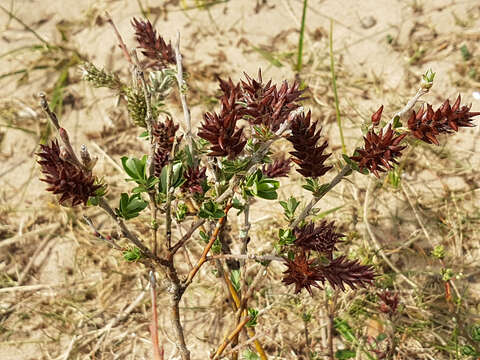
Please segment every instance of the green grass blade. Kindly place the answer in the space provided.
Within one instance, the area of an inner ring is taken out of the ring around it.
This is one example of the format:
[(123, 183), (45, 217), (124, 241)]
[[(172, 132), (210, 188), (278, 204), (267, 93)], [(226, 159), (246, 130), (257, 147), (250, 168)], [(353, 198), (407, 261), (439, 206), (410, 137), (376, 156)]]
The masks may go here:
[(47, 46), (49, 46), (49, 43), (43, 38), (34, 30), (28, 25), (21, 20), (21, 19), (16, 16), (10, 11), (6, 9), (1, 5), (0, 6), (0, 10), (1, 10), (7, 14), (10, 18), (12, 18), (21, 24), (26, 30), (30, 32), (39, 40)]
[(282, 67), (283, 65), (272, 53), (261, 48), (253, 46), (253, 49), (257, 52), (275, 67)]
[(333, 21), (331, 18), (330, 23), (329, 43), (330, 65), (332, 80), (332, 82), (334, 93), (335, 104), (337, 124), (338, 124), (340, 134), (342, 149), (343, 154), (347, 154), (346, 149), (341, 120), (340, 112), (339, 107), (339, 103), (337, 90), (335, 70), (334, 66), (333, 43)]
[(300, 72), (302, 68), (303, 52), (304, 33), (306, 21), (307, 0), (304, 0), (303, 7), (302, 18), (300, 32), (298, 47), (297, 66), (296, 68), (297, 72)]

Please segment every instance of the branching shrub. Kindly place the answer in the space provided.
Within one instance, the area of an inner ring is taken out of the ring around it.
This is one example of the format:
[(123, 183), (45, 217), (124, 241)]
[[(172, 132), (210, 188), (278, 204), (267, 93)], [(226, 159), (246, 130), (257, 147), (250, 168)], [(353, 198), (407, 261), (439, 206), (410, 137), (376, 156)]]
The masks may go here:
[[(114, 206), (105, 197), (109, 188), (101, 174), (95, 174), (95, 162), (84, 145), (77, 156), (64, 129), (42, 95), (42, 106), (57, 130), (60, 139), (42, 146), (37, 158), (50, 192), (58, 196), (59, 203), (64, 206), (99, 206), (117, 224), (124, 238), (132, 244), (127, 250), (102, 233), (89, 218), (85, 217), (97, 237), (122, 253), (126, 260), (141, 263), (150, 273), (152, 292), (152, 340), (155, 358), (160, 360), (157, 329), (155, 274), (162, 273), (169, 281), (170, 309), (177, 346), (183, 360), (191, 358), (180, 317), (179, 303), (201, 268), (212, 260), (226, 260), (224, 264), (216, 262), (217, 269), (225, 281), (234, 305), (236, 326), (212, 354), (212, 358), (218, 359), (229, 344), (237, 345), (239, 332), (245, 328), (249, 337), (254, 338), (258, 312), (248, 306), (260, 276), (247, 286), (244, 263), (253, 259), (267, 267), (271, 261), (280, 261), (286, 269), (277, 276), (297, 294), (304, 289), (314, 297), (314, 288), (330, 287), (335, 290), (370, 286), (376, 276), (373, 264), (364, 264), (341, 253), (338, 246), (344, 238), (333, 221), (316, 222), (308, 219), (314, 206), (331, 190), (354, 171), (378, 177), (395, 167), (407, 146), (407, 139), (439, 145), (439, 135), (457, 132), (462, 127), (472, 126), (472, 119), (480, 114), (461, 104), (460, 95), (452, 106), (447, 99), (436, 111), (431, 105), (413, 110), (419, 98), (428, 92), (433, 83), (434, 73), (427, 72), (416, 95), (390, 121), (382, 121), (383, 106), (371, 116), (372, 123), (364, 137), (364, 145), (349, 156), (344, 154), (342, 163), (334, 163), (327, 151), (328, 143), (322, 136), (321, 127), (309, 110), (306, 114), (302, 104), (305, 93), (298, 82), (277, 84), (264, 81), (260, 70), (256, 78), (246, 74), (237, 84), (231, 79), (218, 79), (221, 93), (219, 109), (204, 114), (203, 121), (196, 132), (192, 128), (186, 96), (188, 91), (184, 78), (178, 37), (175, 48), (159, 36), (148, 21), (132, 19), (136, 40), (144, 58), (139, 60), (135, 51), (129, 53), (112, 21), (121, 48), (132, 69), (131, 85), (89, 63), (83, 65), (84, 79), (96, 87), (107, 87), (123, 98), (132, 123), (144, 130), (142, 138), (148, 145), (150, 153), (137, 157), (122, 157), (122, 165), (129, 182), (133, 185), (128, 193), (122, 193)], [(254, 254), (249, 249), (250, 214), (255, 198), (277, 201), (280, 177), (288, 177), (292, 166), (304, 179), (303, 188), (311, 192), (314, 198), (300, 210), (300, 203), (293, 195), (286, 201), (280, 201), (286, 220), (285, 226), (278, 231), (278, 239), (271, 241), (272, 254)], [(188, 272), (182, 272), (177, 256), (196, 235), (204, 242), (204, 251)], [(180, 122), (166, 114), (164, 102), (168, 93), (176, 85), (184, 112), (184, 134), (180, 129)], [(129, 221), (145, 211), (150, 213), (150, 236), (139, 236), (129, 228)], [(244, 226), (236, 232), (225, 224), (233, 207), (244, 217)], [(389, 293), (381, 294), (383, 312), (393, 314), (398, 306), (398, 297)], [(280, 141), (291, 142), (290, 158), (274, 153), (272, 145)], [(171, 235), (173, 221), (186, 224), (188, 229), (181, 239)], [(239, 253), (233, 253), (225, 240), (225, 231), (238, 243)], [(262, 359), (267, 358), (260, 339), (255, 339), (256, 350)], [(337, 173), (330, 182), (323, 180), (327, 173)], [(333, 359), (333, 345), (329, 355)]]

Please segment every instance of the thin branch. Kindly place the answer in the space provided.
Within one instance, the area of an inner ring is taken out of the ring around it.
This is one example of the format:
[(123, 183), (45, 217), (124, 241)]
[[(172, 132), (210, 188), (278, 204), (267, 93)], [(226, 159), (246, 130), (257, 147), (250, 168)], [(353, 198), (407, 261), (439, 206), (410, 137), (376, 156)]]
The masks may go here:
[(156, 360), (161, 360), (162, 358), (161, 352), (159, 347), (158, 334), (158, 320), (157, 303), (155, 273), (151, 270), (149, 274), (150, 280), (150, 288), (152, 307), (152, 322), (150, 326), (150, 330), (152, 339), (154, 358)]
[(187, 141), (194, 164), (195, 164), (195, 160), (194, 153), (192, 136), (191, 119), (191, 115), (190, 110), (187, 105), (186, 94), (184, 90), (183, 67), (182, 62), (182, 56), (180, 50), (180, 33), (181, 32), (177, 31), (177, 37), (174, 50), (175, 52), (177, 68), (177, 72), (176, 77), (179, 90), (180, 100), (181, 100), (185, 123), (187, 127), (187, 131), (186, 135)]
[(139, 248), (146, 258), (154, 260), (158, 264), (164, 266), (169, 266), (169, 262), (167, 260), (160, 258), (156, 255), (151, 252), (143, 243), (140, 239), (129, 230), (122, 219), (118, 217), (110, 206), (105, 199), (101, 198), (99, 200), (99, 206), (114, 220), (121, 230), (123, 235), (135, 245)]
[(286, 260), (283, 258), (278, 256), (272, 255), (265, 255), (245, 254), (221, 254), (217, 255), (208, 256), (205, 261), (209, 261), (217, 259), (228, 259), (249, 260), (253, 260), (261, 262), (268, 261), (278, 261), (283, 262)]
[(51, 111), (45, 93), (41, 92), (38, 96), (40, 97), (40, 104), (42, 108), (47, 115), (51, 122), (57, 130), (59, 134), (65, 148), (69, 156), (69, 161), (73, 162), (75, 165), (81, 169), (86, 169), (84, 165), (80, 162), (74, 151), (72, 146), (67, 132), (64, 128), (60, 127), (58, 119), (55, 113)]
[[(275, 134), (274, 138), (262, 144), (258, 150), (252, 156), (249, 163), (246, 168), (247, 169), (247, 173), (246, 177), (256, 171), (256, 166), (265, 156), (273, 142), (280, 138), (283, 134), (289, 128), (291, 121), (290, 121), (300, 110), (303, 111), (302, 106), (291, 113), (288, 120), (282, 124)], [(171, 252), (172, 256), (188, 241), (195, 231), (197, 229), (205, 223), (206, 219), (200, 219), (193, 223), (185, 235), (172, 247)], [(235, 189), (241, 182), (242, 178), (236, 174), (230, 181), (229, 188), (214, 200), (218, 203), (221, 203), (233, 195)]]
[(427, 87), (422, 87), (418, 89), (416, 94), (410, 99), (404, 107), (393, 116), (391, 120), (387, 123), (383, 129), (384, 134), (387, 130), (389, 125), (394, 123), (395, 118), (399, 117), (400, 119), (408, 113), (416, 104), (420, 98), (421, 97), (429, 92), (429, 88)]
[[(233, 300), (234, 300), (234, 304), (237, 309), (235, 316), (237, 323), (240, 323), (241, 316), (247, 316), (248, 314), (246, 309), (246, 305), (248, 300), (252, 295), (256, 285), (261, 278), (258, 274), (262, 274), (264, 272), (260, 271), (256, 276), (249, 289), (245, 295), (244, 295), (241, 300), (239, 295), (233, 286), (227, 274), (224, 274), (224, 279), (226, 283)], [(261, 360), (267, 360), (266, 354), (261, 344), (258, 340), (255, 340), (254, 343), (256, 349), (259, 355)], [(250, 338), (254, 338), (256, 337), (254, 328), (248, 326), (247, 333)], [(236, 340), (235, 338), (232, 340)]]
[(370, 199), (372, 185), (373, 183), (372, 178), (370, 178), (367, 187), (364, 204), (363, 211), (363, 220), (370, 238), (372, 241), (375, 248), (380, 255), (388, 266), (396, 273), (406, 282), (416, 290), (419, 286), (414, 282), (406, 277), (389, 259), (384, 252), (379, 243), (374, 233), (368, 220), (369, 199)]
[(338, 291), (337, 289), (332, 297), (331, 302), (325, 292), (325, 306), (327, 310), (328, 318), (328, 351), (330, 360), (334, 360), (334, 347), (333, 343), (334, 333), (334, 321)]
[(182, 360), (190, 360), (190, 353), (186, 345), (184, 333), (180, 317), (179, 303), (183, 294), (185, 290), (185, 287), (182, 287), (180, 280), (178, 277), (177, 272), (174, 266), (173, 257), (169, 258), (169, 265), (167, 269), (167, 275), (170, 280), (170, 287), (169, 285), (168, 290), (170, 297), (170, 306), (172, 325), (175, 332), (176, 338), (176, 345), (179, 350), (181, 354)]
[(172, 160), (170, 162), (167, 166), (166, 189), (166, 210), (165, 214), (166, 224), (166, 232), (167, 246), (169, 250), (171, 247), (172, 229), (171, 231), (172, 224), (171, 205), (172, 197), (174, 189), (171, 189), (171, 184), (173, 176), (173, 161), (177, 147), (177, 139), (175, 136), (174, 141), (172, 148), (172, 151), (170, 155)]
[(200, 268), (207, 260), (207, 255), (214, 243), (220, 231), (222, 225), (225, 220), (232, 205), (230, 201), (225, 208), (224, 213), (225, 211), (225, 216), (219, 219), (207, 245), (206, 246), (200, 258), (194, 268), (190, 272), (187, 277), (184, 283), (183, 287), (186, 288), (190, 285), (194, 277)]
[[(344, 176), (352, 170), (350, 166), (347, 163), (342, 169), (338, 175), (331, 181), (328, 188), (323, 193), (320, 197), (314, 197), (310, 202), (304, 209), (297, 219), (289, 226), (293, 229), (302, 221), (308, 216), (313, 207), (317, 204), (319, 200), (342, 180)], [(415, 105), (418, 101), (420, 97), (427, 93), (430, 89), (422, 87), (417, 92), (412, 99), (410, 99), (406, 105), (392, 117), (392, 118), (385, 126), (383, 130), (384, 134), (387, 130), (389, 125), (393, 124), (395, 118), (400, 117), (400, 118), (407, 114)]]
[(113, 241), (112, 240), (110, 236), (105, 236), (97, 229), (93, 223), (93, 222), (88, 216), (84, 215), (83, 214), (83, 218), (85, 221), (93, 231), (94, 235), (99, 239), (107, 243), (113, 248), (117, 250), (121, 250), (123, 249), (119, 246)]
[(109, 13), (106, 10), (105, 15), (107, 21), (112, 27), (118, 40), (119, 44), (118, 44), (124, 54), (124, 55), (126, 59), (130, 64), (134, 65), (134, 64), (126, 46), (121, 36), (121, 35), (111, 17)]
[(251, 318), (252, 317), (248, 316), (243, 319), (231, 333), (227, 336), (222, 344), (211, 358), (214, 360), (218, 359), (221, 355), (229, 343), (235, 338), (248, 322)]
[(312, 198), (309, 204), (304, 208), (302, 212), (290, 226), (291, 229), (295, 228), (297, 225), (307, 217), (312, 209), (317, 203), (321, 199), (343, 179), (347, 173), (351, 171), (350, 165), (346, 164), (330, 183), (327, 189), (320, 196)]

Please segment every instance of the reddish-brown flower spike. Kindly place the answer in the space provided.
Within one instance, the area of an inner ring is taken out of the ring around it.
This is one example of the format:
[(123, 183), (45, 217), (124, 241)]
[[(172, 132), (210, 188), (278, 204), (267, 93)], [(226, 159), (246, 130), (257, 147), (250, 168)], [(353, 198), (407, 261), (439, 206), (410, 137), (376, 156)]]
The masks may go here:
[(286, 259), (286, 265), (288, 268), (284, 273), (283, 271), (284, 277), (282, 281), (285, 285), (295, 284), (295, 293), (299, 293), (304, 287), (312, 296), (312, 286), (315, 287), (320, 288), (319, 281), (323, 282), (325, 279), (321, 272), (318, 271), (318, 266), (312, 265), (317, 259), (307, 260), (305, 253), (296, 254), (294, 260)]
[(359, 164), (357, 165), (362, 169), (366, 168), (375, 174), (376, 177), (379, 177), (379, 172), (384, 172), (393, 167), (393, 164), (398, 164), (396, 158), (400, 156), (402, 150), (407, 147), (399, 145), (407, 134), (405, 134), (394, 136), (394, 132), (390, 125), (389, 125), (384, 135), (382, 128), (377, 135), (373, 127), (364, 138), (365, 144), (363, 149), (358, 149), (355, 151), (359, 154), (350, 158)]
[(206, 168), (204, 167), (202, 168), (189, 168), (184, 174), (185, 181), (181, 187), (184, 191), (188, 191), (193, 194), (196, 193), (203, 193), (202, 183), (206, 180)]
[(90, 196), (94, 195), (101, 185), (95, 183), (95, 178), (90, 171), (85, 170), (78, 167), (72, 163), (62, 158), (60, 148), (57, 140), (53, 140), (50, 146), (46, 145), (40, 145), (41, 151), (36, 155), (40, 158), (38, 162), (41, 166), (41, 171), (46, 177), (40, 180), (50, 184), (47, 190), (59, 195), (59, 203), (64, 206), (75, 206), (83, 203), (85, 206)]
[(234, 84), (230, 77), (227, 82), (219, 77), (218, 76), (218, 80), (220, 84), (220, 88), (223, 94), (220, 98), (220, 101), (222, 105), (221, 113), (226, 114), (235, 111), (237, 116), (240, 117), (243, 113), (244, 107), (238, 102), (241, 96), (241, 89), (240, 84)]
[(234, 85), (231, 79), (225, 81), (219, 78), (220, 86), (223, 94), (220, 99), (222, 106), (220, 114), (214, 113), (204, 113), (204, 122), (201, 127), (198, 136), (210, 142), (211, 144), (209, 156), (226, 156), (232, 158), (239, 154), (243, 149), (246, 143), (243, 137), (243, 129), (235, 127), (237, 122), (242, 116), (243, 112), (243, 107), (237, 103), (241, 90), (239, 85)]
[(300, 106), (299, 101), (304, 100), (301, 96), (305, 90), (299, 90), (299, 83), (296, 81), (290, 86), (285, 80), (279, 90), (271, 80), (264, 85), (262, 79), (261, 70), (259, 70), (258, 76), (258, 80), (252, 79), (249, 75), (245, 73), (246, 81), (241, 80), (241, 84), (243, 92), (240, 101), (246, 104), (245, 112), (249, 117), (250, 122), (257, 125), (262, 124), (274, 131), (278, 130), (281, 124), (287, 120), (291, 112)]
[(383, 110), (383, 105), (381, 105), (381, 107), (373, 114), (371, 118), (372, 122), (373, 125), (376, 126), (379, 124), (382, 114)]
[(431, 144), (440, 145), (436, 137), (437, 136), (442, 133), (450, 133), (454, 131), (458, 131), (459, 127), (472, 127), (473, 117), (480, 115), (480, 112), (470, 112), (470, 106), (460, 106), (461, 100), (460, 94), (452, 107), (447, 99), (435, 112), (431, 105), (427, 104), (427, 109), (425, 112), (423, 106), (417, 113), (413, 112), (408, 120), (408, 126), (413, 136), (427, 143)]
[(295, 241), (295, 245), (301, 248), (305, 251), (311, 250), (319, 252), (331, 259), (333, 258), (333, 251), (337, 250), (336, 245), (344, 235), (336, 232), (336, 228), (334, 222), (328, 222), (324, 219), (316, 228), (313, 222), (310, 223), (301, 228), (297, 227), (294, 229)]
[(151, 65), (157, 68), (164, 68), (168, 66), (168, 64), (176, 64), (176, 61), (174, 52), (170, 42), (167, 45), (163, 38), (157, 34), (150, 21), (146, 21), (138, 20), (134, 18), (131, 23), (135, 31), (135, 38), (139, 45), (139, 47), (143, 49), (142, 54), (155, 62)]
[(153, 139), (156, 144), (156, 147), (154, 157), (154, 174), (156, 177), (160, 177), (163, 167), (169, 163), (170, 159), (170, 155), (175, 139), (175, 135), (180, 125), (175, 125), (170, 117), (166, 117), (168, 118), (163, 122), (157, 121), (153, 123), (152, 129), (152, 133)]
[(282, 157), (273, 161), (273, 163), (266, 165), (268, 166), (263, 165), (263, 167), (262, 171), (266, 177), (271, 178), (284, 177), (288, 177), (288, 174), (290, 170), (290, 167), (291, 159), (287, 159), (283, 157)]
[(345, 291), (345, 284), (349, 285), (353, 289), (360, 286), (364, 287), (373, 281), (375, 274), (372, 267), (359, 264), (357, 260), (348, 260), (344, 255), (331, 261), (329, 265), (320, 267), (320, 270), (333, 288), (339, 287), (343, 291)]
[(299, 167), (297, 171), (304, 176), (314, 178), (322, 176), (333, 167), (331, 166), (325, 166), (324, 163), (332, 154), (323, 154), (328, 144), (326, 140), (323, 144), (319, 146), (316, 145), (320, 137), (321, 129), (316, 130), (317, 122), (311, 123), (311, 112), (309, 111), (306, 116), (302, 113), (296, 116), (292, 121), (290, 129), (291, 129), (291, 135), (287, 138), (293, 145), (295, 151), (289, 153), (295, 157), (291, 160), (296, 163)]
[(170, 149), (163, 148), (158, 146), (155, 150), (154, 159), (154, 174), (156, 177), (160, 177), (163, 167), (165, 167), (170, 161)]
[(384, 291), (379, 293), (378, 292), (378, 297), (383, 301), (380, 303), (379, 310), (382, 312), (386, 314), (392, 315), (396, 312), (399, 302), (399, 297), (398, 293), (393, 293), (389, 291)]
[(170, 117), (167, 117), (166, 122), (161, 122), (157, 121), (153, 123), (152, 129), (152, 133), (154, 140), (157, 144), (157, 146), (164, 149), (171, 150), (175, 139), (175, 133), (179, 128), (179, 124), (175, 125)]
[(198, 134), (198, 136), (210, 142), (211, 144), (209, 156), (226, 156), (232, 158), (239, 154), (243, 149), (246, 143), (243, 137), (243, 129), (236, 129), (237, 115), (236, 111), (231, 112), (220, 116), (215, 113), (208, 113), (204, 114), (204, 122)]

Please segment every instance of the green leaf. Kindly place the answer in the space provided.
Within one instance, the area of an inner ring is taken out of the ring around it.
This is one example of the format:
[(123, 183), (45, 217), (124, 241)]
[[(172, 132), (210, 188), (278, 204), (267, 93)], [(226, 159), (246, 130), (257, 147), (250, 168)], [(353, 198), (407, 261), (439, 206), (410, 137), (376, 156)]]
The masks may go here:
[(242, 355), (242, 359), (247, 360), (259, 360), (260, 358), (256, 353), (249, 349), (248, 349), (244, 351)]
[(286, 201), (281, 201), (279, 202), (281, 206), (282, 206), (284, 210), (284, 214), (285, 218), (289, 221), (292, 221), (294, 218), (295, 212), (300, 203), (297, 199), (292, 196), (290, 196), (290, 198), (285, 202)]
[(466, 61), (470, 60), (472, 56), (467, 46), (465, 44), (461, 46), (460, 49), (462, 56), (463, 60)]
[(218, 204), (212, 201), (213, 200), (209, 200), (205, 202), (204, 202), (198, 214), (199, 217), (207, 219), (211, 219), (213, 220), (221, 218), (225, 216), (225, 215), (224, 211), (219, 208)]
[(129, 262), (135, 262), (142, 258), (142, 254), (139, 248), (135, 247), (133, 248), (123, 252), (123, 256), (126, 261)]
[(230, 278), (231, 281), (233, 286), (238, 293), (240, 290), (241, 285), (240, 282), (241, 274), (239, 269), (236, 269), (231, 271)]
[(119, 206), (116, 210), (116, 214), (121, 217), (127, 220), (137, 217), (141, 211), (147, 207), (148, 203), (141, 198), (139, 194), (135, 194), (130, 197), (126, 193), (122, 193), (121, 196)]
[(184, 220), (188, 211), (188, 208), (186, 204), (182, 202), (180, 202), (177, 206), (176, 213), (175, 211), (175, 216), (178, 222), (180, 222)]
[(314, 220), (320, 220), (324, 218), (328, 215), (334, 213), (345, 206), (346, 205), (341, 205), (337, 207), (335, 207), (333, 208), (319, 213), (315, 215)]
[(474, 347), (470, 345), (465, 345), (460, 347), (462, 355), (469, 356), (477, 356), (477, 353)]
[[(173, 166), (171, 183), (171, 187), (176, 188), (180, 186), (184, 183), (185, 179), (183, 179), (183, 167), (181, 162), (177, 162), (173, 164)], [(161, 172), (160, 179), (160, 192), (166, 194), (167, 182), (168, 166), (164, 166)]]
[(302, 320), (307, 323), (311, 321), (312, 316), (311, 313), (307, 312), (304, 312), (302, 315)]
[(291, 229), (283, 230), (285, 229), (279, 229), (279, 244), (282, 245), (290, 245), (294, 243), (296, 239)]
[(334, 321), (334, 325), (335, 329), (339, 332), (346, 341), (350, 342), (354, 342), (356, 338), (352, 329), (348, 323), (347, 322), (347, 321), (340, 318), (335, 318)]
[(474, 341), (480, 342), (480, 324), (475, 324), (477, 325), (472, 326), (471, 331), (471, 336)]
[(241, 202), (240, 201), (240, 200), (235, 197), (234, 196), (232, 203), (232, 207), (238, 210), (237, 215), (238, 215), (245, 209), (245, 205)]
[(266, 192), (267, 191), (259, 191), (256, 195), (257, 197), (262, 198), (268, 200), (275, 200), (278, 198), (278, 194), (274, 191), (270, 191)]
[(145, 185), (147, 181), (146, 166), (147, 159), (147, 155), (143, 155), (142, 159), (123, 157), (121, 159), (123, 167), (125, 171), (130, 177), (128, 180), (137, 182), (139, 184)]
[(344, 349), (340, 350), (337, 350), (335, 354), (335, 358), (338, 359), (348, 359), (355, 358), (356, 356), (356, 351), (348, 349)]
[(247, 178), (243, 188), (245, 196), (255, 196), (269, 200), (277, 199), (278, 195), (276, 191), (280, 185), (279, 181), (272, 179), (264, 177), (264, 176), (261, 170), (257, 170), (256, 172)]
[(393, 129), (401, 128), (403, 125), (400, 120), (400, 118), (398, 115), (394, 117), (393, 122)]
[(250, 161), (250, 158), (245, 158), (243, 159), (236, 159), (232, 161), (230, 160), (223, 160), (222, 163), (222, 167), (223, 171), (227, 174), (240, 174), (246, 170)]
[(209, 240), (209, 237), (205, 232), (201, 231), (200, 230), (199, 234), (201, 238), (204, 243), (208, 244)]
[(211, 248), (211, 252), (214, 254), (220, 254), (222, 250), (222, 245), (218, 238), (217, 237), (215, 241)]
[(388, 336), (384, 333), (380, 333), (377, 337), (376, 340), (377, 342), (381, 342), (386, 339), (387, 339)]
[(252, 318), (247, 322), (246, 326), (249, 327), (254, 327), (257, 325), (258, 315), (259, 311), (255, 309), (251, 308), (248, 309), (248, 315)]

